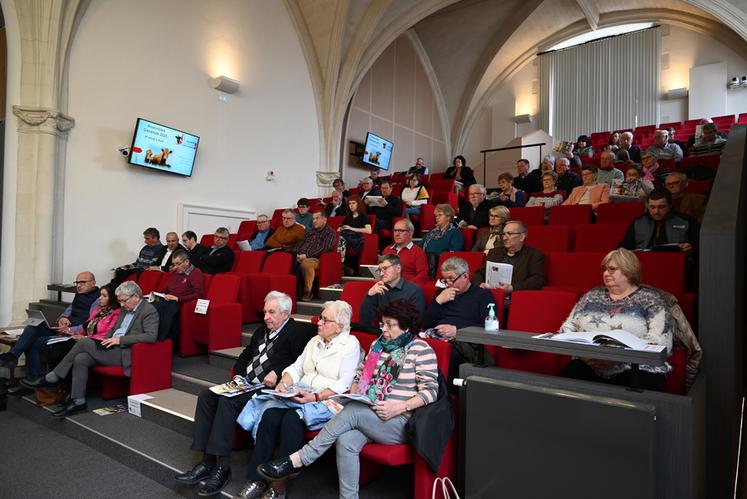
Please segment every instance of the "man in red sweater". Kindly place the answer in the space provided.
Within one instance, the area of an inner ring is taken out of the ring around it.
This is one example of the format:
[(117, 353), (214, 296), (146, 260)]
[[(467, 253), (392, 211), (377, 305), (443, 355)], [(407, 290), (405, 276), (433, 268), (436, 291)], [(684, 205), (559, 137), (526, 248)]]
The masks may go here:
[(164, 291), (164, 297), (153, 303), (159, 314), (159, 328), (158, 339), (161, 340), (169, 337), (177, 338), (180, 303), (186, 303), (204, 297), (204, 276), (201, 270), (191, 264), (188, 253), (181, 248), (172, 254), (170, 276)]
[(429, 273), (426, 254), (423, 249), (412, 242), (414, 227), (412, 223), (407, 219), (401, 219), (394, 224), (393, 235), (394, 244), (385, 248), (382, 254), (393, 254), (398, 255), (401, 263), (402, 273), (406, 280), (410, 281), (416, 284), (425, 284), (428, 280)]

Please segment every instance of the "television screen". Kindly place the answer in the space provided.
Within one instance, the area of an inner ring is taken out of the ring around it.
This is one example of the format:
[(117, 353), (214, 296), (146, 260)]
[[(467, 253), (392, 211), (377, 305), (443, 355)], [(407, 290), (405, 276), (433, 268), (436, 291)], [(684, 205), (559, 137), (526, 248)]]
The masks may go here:
[(362, 160), (365, 163), (384, 170), (388, 170), (390, 165), (391, 156), (393, 148), (393, 143), (370, 132), (368, 132), (364, 149)]
[(138, 118), (136, 125), (129, 157), (130, 164), (190, 177), (191, 177), (200, 137), (191, 134), (140, 118)]

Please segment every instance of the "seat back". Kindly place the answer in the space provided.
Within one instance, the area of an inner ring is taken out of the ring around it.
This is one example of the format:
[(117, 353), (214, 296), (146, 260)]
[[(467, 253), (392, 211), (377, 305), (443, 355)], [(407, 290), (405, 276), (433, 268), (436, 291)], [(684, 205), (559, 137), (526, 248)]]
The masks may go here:
[(331, 227), (332, 229), (337, 230), (344, 220), (345, 216), (334, 216), (332, 217), (328, 217), (327, 220), (327, 225)]
[(455, 257), (464, 259), (469, 264), (469, 278), (471, 281), (475, 273), (478, 268), (482, 268), (485, 262), (486, 255), (482, 252), (445, 252), (440, 254), (437, 269), (436, 279), (442, 279), (441, 266), (448, 258)]
[(594, 287), (602, 284), (600, 265), (606, 253), (598, 252), (574, 252), (572, 253), (551, 253), (548, 258), (546, 286), (567, 288), (585, 292)]
[(230, 274), (215, 274), (211, 282), (210, 287), (207, 293), (207, 299), (210, 300), (211, 304), (226, 303), (231, 303), (238, 302), (238, 297), (240, 285), (240, 278), (238, 275)]
[(577, 293), (566, 291), (544, 290), (537, 291), (516, 291), (512, 293), (511, 304), (508, 315), (507, 328), (511, 330), (523, 331), (533, 333), (557, 332), (563, 321), (567, 318), (577, 301)]
[(256, 230), (256, 220), (245, 220), (240, 223), (237, 233), (237, 240), (240, 241), (247, 240), (253, 235)]
[(458, 212), (458, 205), (459, 203), (457, 194), (450, 192), (438, 191), (434, 191), (431, 195), (432, 205), (447, 204), (451, 205), (454, 210)]
[(155, 291), (162, 292), (164, 291), (167, 285), (169, 280), (170, 280), (171, 274), (170, 272), (161, 272), (161, 275), (158, 283), (155, 289)]
[(545, 208), (541, 206), (536, 207), (510, 208), (511, 220), (518, 220), (524, 223), (525, 226), (535, 226), (544, 224)]
[(292, 269), (293, 259), (292, 254), (285, 252), (273, 252), (267, 256), (262, 267), (262, 273), (267, 274), (290, 274)]
[(590, 252), (607, 252), (616, 249), (620, 241), (624, 238), (628, 225), (624, 223), (608, 224), (586, 224), (577, 226), (575, 234), (575, 251)]
[(240, 274), (258, 273), (262, 267), (262, 265), (267, 255), (267, 253), (263, 251), (245, 251), (239, 253), (234, 271)]
[(367, 354), (372, 344), (378, 337), (378, 335), (372, 333), (368, 333), (359, 331), (351, 331), (351, 335), (355, 336), (358, 339), (361, 349)]
[(527, 234), (526, 245), (533, 247), (541, 251), (546, 255), (555, 252), (567, 252), (571, 250), (572, 242), (572, 228), (565, 225), (557, 225), (553, 226), (535, 226), (527, 229)]
[(284, 210), (289, 208), (280, 208), (274, 210), (271, 220), (271, 227), (273, 230), (276, 229), (282, 225), (282, 214)]
[(373, 282), (365, 281), (361, 282), (355, 281), (351, 281), (344, 284), (340, 300), (347, 302), (352, 307), (352, 322), (360, 322), (360, 309), (369, 289), (371, 288)]
[(449, 369), (450, 365), (452, 344), (448, 342), (437, 339), (429, 338), (424, 339), (434, 351), (436, 355), (438, 368), (444, 378), (448, 378)]
[(454, 179), (438, 179), (430, 178), (430, 186), (433, 192), (447, 192), (449, 193), (454, 191), (455, 181)]
[(642, 283), (668, 291), (677, 296), (684, 294), (686, 277), (685, 272), (685, 255), (681, 253), (659, 252), (637, 252), (636, 254), (641, 264), (642, 278)]
[(628, 224), (634, 219), (643, 214), (645, 207), (642, 202), (624, 202), (620, 203), (608, 203), (602, 204), (597, 207), (597, 224)]
[(575, 226), (581, 224), (586, 224), (591, 223), (592, 211), (592, 206), (587, 204), (580, 204), (576, 205), (561, 205), (550, 208), (549, 225), (564, 225)]
[(161, 278), (164, 273), (160, 271), (156, 270), (146, 270), (140, 274), (137, 282), (141, 289), (144, 296), (152, 292), (157, 290)]
[[(420, 230), (423, 235), (435, 227), (435, 205), (431, 204), (426, 204), (421, 206), (421, 210), (419, 219), (420, 223)], [(412, 237), (417, 237), (416, 233)]]
[(460, 229), (460, 230), (464, 240), (464, 250), (471, 250), (475, 243), (476, 236), (477, 232), (477, 229), (465, 228)]

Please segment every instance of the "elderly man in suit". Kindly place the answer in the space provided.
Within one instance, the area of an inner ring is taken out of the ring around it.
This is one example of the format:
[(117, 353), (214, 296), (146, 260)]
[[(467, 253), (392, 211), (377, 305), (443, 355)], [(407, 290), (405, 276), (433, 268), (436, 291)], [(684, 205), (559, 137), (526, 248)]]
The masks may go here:
[(24, 382), (24, 386), (34, 389), (55, 387), (60, 380), (67, 377), (72, 369), (72, 385), (70, 399), (62, 408), (52, 415), (60, 419), (76, 412), (85, 411), (87, 407), (85, 395), (89, 368), (95, 365), (122, 366), (126, 375), (130, 376), (131, 358), (131, 345), (138, 343), (153, 343), (157, 340), (159, 320), (158, 313), (152, 305), (143, 299), (142, 289), (133, 281), (126, 281), (118, 286), (115, 291), (117, 299), (121, 305), (122, 311), (115, 325), (104, 340), (97, 342), (89, 338), (81, 338), (76, 344), (55, 368), (44, 377), (32, 382)]

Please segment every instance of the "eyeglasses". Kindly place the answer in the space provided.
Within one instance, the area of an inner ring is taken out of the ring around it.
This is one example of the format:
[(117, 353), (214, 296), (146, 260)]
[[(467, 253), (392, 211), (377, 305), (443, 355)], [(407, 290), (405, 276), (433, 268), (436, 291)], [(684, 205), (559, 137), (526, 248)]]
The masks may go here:
[(378, 266), (378, 270), (381, 272), (382, 272), (386, 271), (390, 269), (395, 265), (390, 265), (392, 264), (385, 266)]
[(269, 220), (259, 220), (255, 223), (260, 224), (264, 224), (269, 223)]
[(332, 319), (324, 318), (326, 317), (320, 315), (318, 319), (318, 324), (324, 325), (325, 324), (333, 323), (337, 322), (333, 319)]
[(379, 328), (383, 330), (385, 326), (389, 329), (391, 329), (399, 326), (398, 322), (392, 321), (385, 321), (383, 322), (379, 322)]
[(393, 232), (398, 233), (412, 232), (408, 229), (395, 229), (397, 228), (393, 229)]
[(216, 239), (227, 240), (228, 238), (227, 236), (217, 235), (218, 234), (214, 235), (214, 239)]
[(620, 268), (615, 266), (607, 265), (609, 266), (601, 266), (600, 270), (601, 270), (602, 273), (606, 272), (613, 273), (619, 270), (620, 270)]
[(499, 234), (502, 236), (507, 236), (511, 237), (517, 235), (523, 234), (523, 232), (515, 232), (505, 231)]
[(131, 295), (123, 299), (118, 297), (117, 300), (120, 304), (124, 304), (134, 296), (135, 295)]
[(442, 280), (445, 284), (450, 285), (454, 284), (457, 281), (463, 276), (467, 273), (463, 272), (456, 277), (454, 278), (442, 278)]
[(89, 282), (91, 282), (90, 278), (89, 280), (85, 280), (73, 281), (73, 284), (76, 286), (85, 284)]
[(503, 217), (501, 215), (497, 215), (491, 214), (490, 213), (489, 218), (494, 218), (499, 219)]
[(180, 265), (186, 261), (187, 260), (175, 261), (172, 260), (171, 267), (176, 267)]
[(282, 217), (282, 220), (287, 221), (295, 221), (295, 217)]

